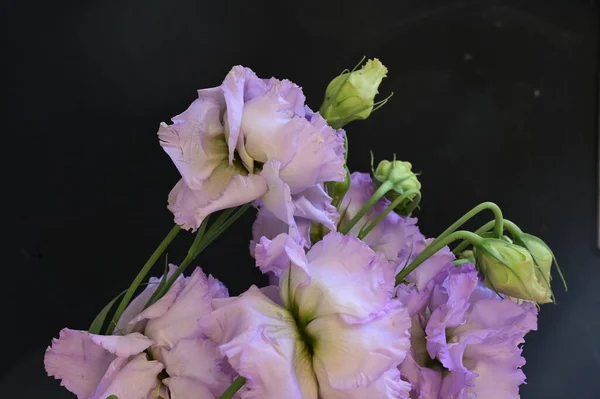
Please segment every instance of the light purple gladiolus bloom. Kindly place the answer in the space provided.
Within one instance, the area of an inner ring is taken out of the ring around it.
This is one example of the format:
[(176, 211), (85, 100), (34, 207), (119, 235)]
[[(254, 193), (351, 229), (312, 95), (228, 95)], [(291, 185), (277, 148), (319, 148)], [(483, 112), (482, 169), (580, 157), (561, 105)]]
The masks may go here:
[(169, 195), (169, 208), (175, 216), (175, 222), (185, 229), (196, 230), (207, 215), (216, 211), (254, 201), (288, 226), (290, 234), (301, 240), (295, 221), (295, 216), (311, 217), (319, 208), (323, 198), (328, 198), (324, 192), (315, 192), (313, 188), (327, 181), (342, 181), (345, 177), (343, 130), (333, 130), (318, 113), (312, 113), (304, 104), (305, 98), (300, 87), (287, 80), (260, 79), (248, 68), (236, 66), (229, 73), (220, 87), (198, 90), (198, 97), (184, 113), (173, 118), (173, 125), (162, 123), (158, 132), (161, 145), (171, 158), (182, 176)]
[(483, 285), (473, 264), (464, 265), (446, 269), (427, 283), (425, 288), (421, 290), (415, 286), (399, 286), (398, 297), (408, 308), (412, 319), (411, 332), (411, 350), (400, 367), (401, 375), (412, 384), (411, 397), (419, 399), (444, 398), (468, 399), (473, 398), (500, 399), (519, 398), (519, 386), (526, 380), (521, 368), (525, 363), (521, 347), (526, 333), (537, 328), (537, 312), (534, 304), (527, 302), (518, 304), (509, 299), (503, 299)]
[[(220, 354), (216, 345), (207, 339), (200, 327), (199, 320), (212, 311), (211, 299), (228, 297), (227, 289), (217, 280), (197, 268), (189, 278), (180, 277), (163, 297), (144, 310), (144, 306), (158, 286), (159, 279), (152, 278), (148, 287), (131, 302), (119, 321), (114, 335), (107, 336), (91, 334), (86, 331), (63, 329), (46, 352), (44, 360), (47, 374), (61, 380), (61, 384), (81, 399), (102, 399), (115, 394), (119, 399), (138, 398), (157, 399), (217, 398), (233, 381), (234, 376), (226, 362)], [(159, 381), (159, 375), (164, 369), (169, 376)], [(176, 269), (172, 265), (170, 275)]]
[(247, 379), (245, 391), (241, 392), (241, 398), (285, 399), (311, 399), (408, 398), (410, 384), (401, 380), (397, 367), (403, 360), (409, 347), (409, 332), (410, 320), (406, 309), (399, 300), (392, 299), (394, 287), (394, 268), (381, 254), (374, 251), (357, 238), (333, 232), (327, 235), (307, 252), (293, 239), (284, 233), (271, 240), (263, 237), (256, 248), (257, 265), (265, 272), (271, 271), (280, 277), (279, 288), (271, 286), (261, 290), (254, 286), (238, 297), (212, 300), (215, 311), (202, 320), (203, 327), (236, 372)]

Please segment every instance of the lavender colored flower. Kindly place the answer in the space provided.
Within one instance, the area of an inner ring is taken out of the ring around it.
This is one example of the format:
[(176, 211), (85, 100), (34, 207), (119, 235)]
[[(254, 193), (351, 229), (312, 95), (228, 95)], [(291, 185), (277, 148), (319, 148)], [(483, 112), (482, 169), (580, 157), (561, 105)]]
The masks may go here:
[(334, 232), (327, 235), (307, 252), (292, 238), (285, 234), (278, 235), (274, 240), (262, 238), (255, 251), (258, 266), (265, 272), (271, 271), (280, 278), (279, 288), (271, 286), (261, 290), (254, 286), (238, 297), (213, 300), (214, 311), (202, 321), (203, 327), (236, 372), (247, 379), (245, 391), (241, 393), (241, 398), (287, 399), (345, 398), (408, 398), (409, 384), (401, 380), (397, 367), (405, 357), (409, 343), (408, 329), (410, 322), (407, 311), (400, 301), (392, 298), (394, 286), (394, 267), (360, 240)]
[[(100, 399), (115, 395), (121, 399), (134, 398), (182, 398), (217, 398), (233, 380), (233, 376), (215, 344), (207, 339), (200, 327), (199, 320), (212, 311), (211, 300), (228, 296), (227, 290), (217, 279), (205, 275), (198, 267), (189, 278), (180, 277), (163, 297), (147, 308), (143, 309), (146, 303), (156, 289), (159, 279), (151, 279), (151, 284), (133, 300), (121, 317), (115, 331), (118, 335), (103, 336), (65, 328), (46, 351), (44, 360), (47, 374), (61, 380), (61, 384), (79, 398)], [(164, 369), (169, 377), (159, 379), (159, 375)], [(170, 275), (175, 269), (172, 265)]]
[(525, 361), (521, 354), (525, 333), (536, 329), (536, 307), (530, 302), (518, 304), (509, 299), (502, 299), (482, 284), (473, 264), (465, 264), (460, 267), (446, 269), (429, 281), (423, 290), (413, 286), (399, 286), (398, 297), (408, 308), (412, 319), (411, 332), (411, 350), (400, 367), (401, 375), (412, 384), (411, 397), (420, 399), (441, 398), (465, 399), (474, 397), (490, 399), (518, 398), (519, 385), (526, 380), (521, 368)]
[[(176, 223), (187, 229), (196, 230), (205, 217), (213, 212), (257, 200), (258, 204), (288, 226), (291, 234), (300, 238), (294, 216), (301, 212), (305, 218), (319, 205), (302, 203), (302, 199), (309, 200), (315, 193), (304, 193), (325, 181), (342, 181), (345, 175), (343, 150), (343, 130), (337, 131), (330, 127), (320, 115), (312, 113), (304, 104), (305, 100), (301, 88), (287, 80), (260, 79), (248, 68), (236, 66), (229, 73), (221, 86), (197, 91), (199, 96), (184, 113), (173, 118), (173, 125), (161, 124), (158, 134), (161, 144), (173, 161), (182, 176), (169, 195), (169, 208), (174, 214)], [(322, 199), (324, 193), (317, 193)]]

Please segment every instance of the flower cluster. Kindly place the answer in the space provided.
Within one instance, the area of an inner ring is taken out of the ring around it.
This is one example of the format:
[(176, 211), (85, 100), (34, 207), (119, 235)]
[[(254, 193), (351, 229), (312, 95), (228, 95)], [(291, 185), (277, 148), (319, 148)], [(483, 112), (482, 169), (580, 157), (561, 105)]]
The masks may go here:
[[(522, 348), (525, 335), (537, 326), (537, 305), (553, 300), (550, 282), (554, 255), (545, 243), (504, 218), (495, 203), (479, 204), (434, 239), (422, 235), (412, 214), (421, 200), (421, 184), (409, 161), (382, 161), (372, 174), (348, 171), (345, 149), (349, 142), (342, 127), (352, 121), (365, 119), (382, 104), (373, 101), (387, 69), (377, 60), (370, 60), (361, 70), (344, 72), (329, 84), (320, 115), (307, 108), (301, 88), (288, 80), (260, 79), (249, 69), (236, 65), (220, 86), (198, 91), (198, 98), (171, 125), (161, 124), (158, 133), (160, 143), (182, 176), (167, 198), (176, 224), (126, 292), (106, 306), (87, 331), (63, 329), (45, 353), (45, 370), (80, 399), (226, 399), (234, 397), (241, 399), (382, 399), (519, 398), (519, 386), (524, 382)], [(270, 286), (253, 286), (239, 296), (230, 296), (223, 284), (197, 267), (188, 278), (183, 273), (198, 255), (251, 205), (257, 209), (249, 251), (259, 269), (270, 276)], [(172, 265), (161, 278), (150, 278), (146, 288), (134, 296), (155, 262), (181, 229), (196, 232), (195, 240), (178, 268)], [(492, 210), (495, 219), (474, 232), (457, 229), (482, 210)], [(209, 224), (209, 216), (217, 213), (219, 218)]]

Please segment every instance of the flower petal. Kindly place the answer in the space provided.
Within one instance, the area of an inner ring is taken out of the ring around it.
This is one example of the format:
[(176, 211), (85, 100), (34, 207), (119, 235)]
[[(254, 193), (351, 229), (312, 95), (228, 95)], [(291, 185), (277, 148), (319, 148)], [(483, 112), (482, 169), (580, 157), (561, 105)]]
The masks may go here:
[[(289, 102), (280, 92), (281, 82), (275, 82), (264, 95), (259, 96), (245, 103), (241, 127), (245, 140), (245, 150), (254, 160), (265, 163), (270, 160), (279, 160), (285, 167), (297, 153), (299, 135), (303, 128), (311, 124), (303, 117), (297, 116), (295, 112), (295, 104)], [(296, 89), (302, 91), (298, 87), (292, 84)]]
[(295, 206), (294, 216), (313, 221), (323, 225), (331, 231), (336, 231), (339, 216), (336, 207), (331, 204), (332, 199), (325, 191), (322, 185), (315, 185), (299, 193), (293, 197), (293, 202)]
[(192, 339), (181, 339), (172, 350), (160, 350), (160, 356), (169, 375), (169, 386), (174, 399), (179, 398), (203, 397), (201, 396), (194, 396), (194, 392), (201, 392), (205, 389), (215, 397), (220, 396), (232, 382), (232, 376), (225, 373), (222, 367), (224, 360), (215, 344), (205, 338), (196, 338)]
[(158, 133), (161, 145), (165, 151), (171, 158), (188, 186), (193, 189), (200, 189), (204, 180), (208, 178), (217, 166), (227, 160), (227, 148), (223, 136), (217, 137), (224, 134), (224, 129), (221, 123), (221, 112), (225, 110), (220, 103), (212, 98), (199, 98), (192, 103), (187, 110), (172, 119), (173, 125), (161, 123)]
[(291, 260), (297, 266), (306, 270), (306, 259), (303, 248), (297, 243), (287, 234), (280, 234), (272, 240), (262, 237), (259, 244), (255, 247), (255, 256), (257, 265), (263, 273), (267, 273), (271, 272), (280, 277), (283, 272), (288, 270), (289, 265)]
[(445, 359), (452, 361), (445, 353), (448, 343), (447, 329), (457, 327), (465, 322), (467, 314), (466, 314), (470, 307), (469, 296), (474, 290), (478, 282), (478, 277), (475, 270), (471, 270), (465, 273), (461, 272), (461, 269), (451, 269), (451, 272), (442, 285), (435, 288), (440, 292), (439, 296), (444, 296), (446, 301), (432, 311), (429, 321), (425, 330), (427, 335), (427, 349), (432, 359), (438, 357), (447, 368), (451, 368), (451, 366), (445, 363)]
[(310, 122), (302, 117), (302, 126), (297, 133), (297, 150), (289, 163), (285, 163), (280, 176), (290, 187), (292, 194), (296, 194), (320, 183), (328, 181), (343, 181), (346, 173), (345, 167), (343, 131), (339, 134), (327, 124), (319, 114), (314, 114)]
[[(378, 379), (369, 386), (351, 389), (334, 389), (329, 385), (327, 380), (319, 381), (319, 387), (320, 397), (330, 399), (410, 399), (409, 395), (411, 388), (411, 384), (401, 379), (399, 370), (394, 367), (387, 371)], [(324, 370), (318, 370), (317, 373), (322, 374)], [(322, 367), (320, 364), (318, 367)]]
[(267, 90), (267, 86), (263, 80), (259, 79), (253, 71), (248, 68), (240, 66), (234, 66), (226, 77), (221, 87), (225, 99), (227, 110), (227, 122), (229, 157), (229, 163), (233, 163), (234, 153), (238, 142), (244, 109), (244, 103), (259, 95), (264, 94)]
[(411, 398), (420, 399), (427, 399), (438, 398), (442, 382), (442, 375), (440, 371), (425, 367), (421, 367), (413, 357), (412, 353), (409, 352), (400, 367), (401, 375), (411, 383)]
[(145, 332), (147, 336), (153, 339), (158, 347), (165, 347), (169, 349), (173, 348), (179, 340), (186, 338), (195, 338), (201, 336), (202, 332), (200, 328), (199, 320), (211, 312), (212, 308), (211, 302), (212, 298), (210, 289), (207, 278), (200, 268), (196, 268), (190, 277), (186, 278), (185, 285), (177, 295), (177, 297), (167, 312), (161, 316), (149, 320)]
[(61, 380), (61, 385), (80, 398), (87, 398), (93, 393), (109, 366), (116, 356), (106, 352), (103, 348), (92, 341), (89, 333), (65, 328), (60, 333), (59, 338), (52, 341), (52, 346), (45, 351), (44, 363), (47, 374)]
[(140, 353), (145, 350), (153, 344), (152, 340), (139, 333), (135, 332), (130, 334), (122, 336), (113, 335), (109, 336), (90, 334), (91, 341), (100, 346), (109, 352), (119, 357), (124, 357), (126, 358)]
[(246, 176), (242, 176), (238, 174), (233, 174), (233, 166), (213, 176), (203, 184), (203, 190), (197, 191), (191, 190), (182, 179), (174, 187), (169, 195), (169, 210), (174, 214), (175, 222), (185, 229), (195, 231), (206, 217), (216, 211), (245, 204), (255, 200), (267, 190), (266, 181), (260, 176), (251, 174)]
[[(419, 290), (423, 290), (430, 281), (445, 269), (453, 267), (451, 262), (456, 258), (446, 245), (440, 250), (426, 260), (407, 276), (406, 280), (415, 284)], [(411, 248), (403, 250), (398, 259), (398, 268), (395, 273), (400, 272), (403, 268), (411, 262), (424, 250), (429, 246), (434, 239), (425, 239), (419, 232)]]
[(157, 361), (147, 361), (145, 352), (132, 358), (117, 358), (111, 364), (95, 392), (88, 399), (105, 399), (111, 395), (115, 395), (119, 398), (142, 399), (146, 399), (152, 391), (159, 388), (157, 376), (163, 369), (163, 365)]
[(522, 342), (521, 337), (498, 337), (477, 345), (468, 345), (464, 352), (465, 363), (475, 376), (470, 380), (471, 386), (467, 387), (466, 391), (478, 398), (494, 399), (513, 398), (519, 397), (519, 386), (525, 382), (525, 376), (520, 368), (525, 364), (525, 360), (521, 355), (522, 350), (518, 347)]
[[(166, 276), (161, 276), (160, 278), (150, 277), (149, 283), (142, 292), (131, 301), (122, 314), (116, 326), (115, 331), (124, 335), (133, 332), (142, 332), (145, 325), (128, 324), (129, 322), (140, 314), (158, 287), (159, 283)], [(178, 267), (169, 263), (169, 269), (166, 278), (171, 277)], [(179, 279), (183, 278), (181, 275)]]
[(233, 369), (247, 380), (246, 385), (248, 391), (242, 393), (241, 398), (288, 399), (317, 399), (317, 385), (310, 361), (310, 357), (303, 343), (299, 338), (292, 315), (286, 310), (269, 299), (257, 287), (253, 286), (239, 297), (213, 300), (214, 311), (201, 321), (202, 327), (210, 339), (217, 344), (222, 355), (226, 356)]
[[(295, 302), (299, 310), (300, 319), (310, 320), (316, 317), (340, 313), (350, 317), (361, 319), (379, 311), (385, 306), (391, 296), (394, 286), (394, 280), (393, 267), (384, 259), (383, 255), (374, 251), (357, 238), (333, 232), (327, 235), (312, 247), (307, 254), (308, 266), (307, 270), (311, 282), (299, 287), (293, 292)], [(299, 265), (291, 261), (295, 266)], [(293, 285), (298, 285), (293, 281)]]
[(408, 330), (411, 323), (407, 310), (398, 300), (391, 300), (380, 316), (361, 324), (349, 323), (337, 315), (331, 315), (317, 318), (309, 323), (306, 328), (306, 333), (314, 342), (313, 348), (314, 352), (313, 359), (315, 366), (315, 370), (321, 370), (326, 373), (317, 374), (320, 384), (325, 378), (333, 388), (339, 389), (364, 388), (373, 383), (392, 367), (396, 367), (403, 361), (410, 346), (410, 335)]

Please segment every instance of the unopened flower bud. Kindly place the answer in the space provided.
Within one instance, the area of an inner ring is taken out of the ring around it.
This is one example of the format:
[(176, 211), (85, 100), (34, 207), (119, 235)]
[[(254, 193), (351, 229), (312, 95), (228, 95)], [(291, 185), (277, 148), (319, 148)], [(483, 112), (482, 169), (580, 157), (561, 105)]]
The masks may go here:
[(360, 70), (342, 73), (331, 81), (326, 90), (324, 101), (320, 109), (320, 113), (328, 122), (333, 127), (337, 129), (342, 127), (348, 123), (355, 120), (363, 120), (369, 117), (375, 104), (374, 99), (378, 92), (378, 88), (387, 72), (387, 68), (377, 59), (369, 60)]
[(393, 190), (400, 194), (401, 194), (409, 190), (421, 190), (421, 185), (415, 173), (412, 172), (412, 165), (410, 162), (400, 161), (389, 161), (385, 160), (380, 162), (374, 173), (374, 177), (378, 182), (382, 183), (386, 181), (390, 181), (394, 185)]
[(484, 276), (486, 285), (499, 293), (516, 298), (533, 301), (541, 304), (551, 302), (552, 293), (549, 283), (549, 268), (547, 273), (537, 266), (531, 254), (527, 249), (501, 239), (489, 238), (484, 238), (474, 249), (477, 265)]

